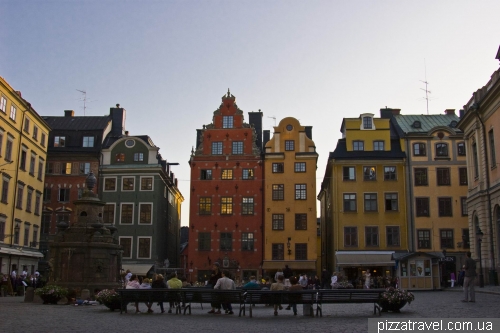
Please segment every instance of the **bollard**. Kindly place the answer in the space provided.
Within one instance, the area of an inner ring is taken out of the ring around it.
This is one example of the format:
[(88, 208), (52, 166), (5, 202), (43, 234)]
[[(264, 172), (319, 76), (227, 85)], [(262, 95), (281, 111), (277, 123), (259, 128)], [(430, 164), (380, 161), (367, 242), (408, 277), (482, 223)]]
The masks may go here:
[(26, 291), (24, 296), (24, 302), (33, 302), (34, 300), (34, 289), (33, 287), (29, 287), (25, 289), (27, 290)]

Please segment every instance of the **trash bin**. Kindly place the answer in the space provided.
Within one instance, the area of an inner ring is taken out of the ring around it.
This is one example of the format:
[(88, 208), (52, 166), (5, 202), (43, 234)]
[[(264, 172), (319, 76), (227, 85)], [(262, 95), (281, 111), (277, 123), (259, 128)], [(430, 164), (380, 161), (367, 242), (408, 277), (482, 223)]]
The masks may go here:
[(313, 313), (313, 308), (311, 304), (303, 304), (303, 315), (306, 316), (312, 316), (314, 312)]

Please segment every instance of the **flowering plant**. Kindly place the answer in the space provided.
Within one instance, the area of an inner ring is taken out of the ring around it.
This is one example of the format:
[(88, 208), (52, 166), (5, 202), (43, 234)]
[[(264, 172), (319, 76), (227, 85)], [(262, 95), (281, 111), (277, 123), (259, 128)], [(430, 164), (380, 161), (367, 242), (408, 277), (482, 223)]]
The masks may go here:
[(398, 289), (391, 287), (389, 287), (381, 295), (382, 301), (386, 302), (390, 304), (400, 304), (404, 302), (406, 302), (409, 304), (415, 299), (414, 295), (410, 292), (402, 289)]
[(101, 291), (96, 295), (96, 300), (100, 303), (109, 303), (117, 301), (120, 301), (120, 295), (113, 289), (105, 289)]
[(354, 287), (350, 282), (346, 281), (341, 281), (337, 282), (332, 285), (332, 289), (353, 289)]
[(39, 288), (36, 289), (36, 294), (40, 296), (52, 296), (56, 298), (61, 298), (66, 297), (68, 293), (68, 289), (60, 286), (54, 285), (46, 285), (45, 287)]

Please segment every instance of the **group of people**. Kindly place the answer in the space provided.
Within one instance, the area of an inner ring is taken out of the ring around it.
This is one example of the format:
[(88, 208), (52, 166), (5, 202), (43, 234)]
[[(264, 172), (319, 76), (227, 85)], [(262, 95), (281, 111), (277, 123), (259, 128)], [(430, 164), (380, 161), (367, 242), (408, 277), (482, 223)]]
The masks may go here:
[(38, 288), (43, 286), (43, 281), (38, 271), (33, 274), (29, 274), (25, 268), (20, 275), (18, 274), (16, 268), (9, 274), (0, 274), (0, 283), (2, 287), (6, 289), (11, 293), (16, 291), (20, 288), (29, 287)]

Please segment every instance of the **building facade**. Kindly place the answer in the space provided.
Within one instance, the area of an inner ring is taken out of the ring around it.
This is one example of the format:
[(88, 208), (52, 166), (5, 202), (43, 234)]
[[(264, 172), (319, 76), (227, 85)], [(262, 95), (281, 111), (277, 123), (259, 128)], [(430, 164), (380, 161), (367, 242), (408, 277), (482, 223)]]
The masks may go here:
[(281, 120), (274, 130), (272, 138), (265, 144), (264, 181), (265, 200), (264, 205), (264, 241), (265, 245), (263, 267), (265, 275), (273, 276), (278, 269), (284, 269), (286, 264), (295, 274), (300, 273), (317, 274), (317, 226), (316, 203), (316, 173), (318, 156), (315, 145), (312, 139), (312, 127), (302, 126), (296, 118), (288, 117)]
[(192, 280), (204, 282), (209, 278), (212, 265), (217, 262), (221, 268), (229, 270), (236, 280), (248, 280), (248, 276), (260, 274), (262, 266), (263, 242), (262, 236), (263, 202), (262, 122), (262, 112), (249, 112), (249, 124), (244, 121), (243, 111), (238, 108), (235, 98), (229, 91), (222, 98), (222, 102), (217, 110), (213, 112), (213, 122), (197, 130), (196, 147), (192, 152), (189, 163), (191, 168), (189, 239), (188, 253), (189, 269)]
[(184, 199), (177, 186), (177, 180), (171, 170), (171, 165), (178, 163), (168, 163), (159, 153), (159, 148), (153, 142), (149, 136), (129, 136), (127, 131), (125, 135), (115, 140), (108, 146), (103, 148), (99, 176), (100, 195), (102, 201), (106, 202), (102, 219), (105, 225), (114, 225), (118, 230), (119, 244), (123, 247), (122, 262), (122, 270), (130, 269), (132, 273), (146, 276), (155, 271), (160, 271), (170, 267), (179, 267), (180, 263), (179, 253), (180, 241), (181, 205)]
[[(469, 180), (468, 184), (467, 207), (471, 252), (473, 258), (479, 261), (480, 275), (479, 280), (492, 285), (498, 285), (498, 273), (500, 269), (500, 186), (499, 153), (500, 131), (500, 70), (496, 70), (492, 75), (488, 83), (483, 87), (476, 91), (464, 107), (464, 114), (457, 127), (463, 129), (467, 152), (467, 175)], [(496, 58), (500, 61), (500, 48)]]
[(389, 118), (375, 118), (374, 114), (366, 113), (357, 118), (344, 118), (341, 129), (342, 137), (338, 142), (335, 150), (330, 154), (325, 174), (318, 197), (321, 203), (322, 245), (321, 253), (322, 263), (327, 269), (340, 272), (356, 284), (361, 284), (366, 268), (371, 270), (374, 285), (379, 278), (396, 276), (395, 262), (391, 256), (398, 251), (408, 251), (408, 237), (405, 177), (406, 169), (406, 155), (402, 149), (396, 128)]
[(45, 174), (44, 170), (47, 152), (47, 141), (50, 129), (48, 125), (22, 96), (20, 91), (15, 91), (4, 78), (0, 77), (0, 184), (0, 267), (1, 273), (9, 273), (15, 270), (19, 273), (25, 271), (29, 274), (33, 274), (38, 268), (38, 259), (43, 256), (39, 250), (40, 226), (43, 188)]

